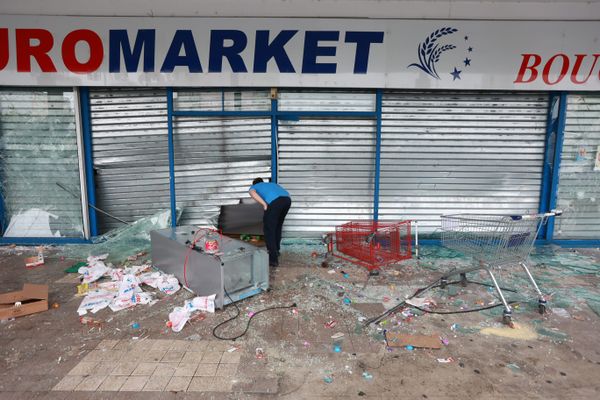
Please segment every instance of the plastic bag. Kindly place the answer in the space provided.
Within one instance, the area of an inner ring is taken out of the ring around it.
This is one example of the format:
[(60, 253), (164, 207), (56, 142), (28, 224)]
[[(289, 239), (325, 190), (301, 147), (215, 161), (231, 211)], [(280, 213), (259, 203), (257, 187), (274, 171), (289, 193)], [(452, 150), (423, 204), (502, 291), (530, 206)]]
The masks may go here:
[(200, 296), (184, 302), (184, 307), (175, 307), (173, 311), (169, 315), (169, 322), (168, 324), (175, 333), (181, 331), (184, 326), (194, 313), (198, 311), (205, 311), (214, 313), (215, 309), (215, 305), (214, 301), (217, 296), (214, 294), (209, 296)]
[(182, 307), (175, 307), (173, 311), (169, 315), (169, 325), (174, 332), (180, 332), (190, 318), (191, 314), (187, 310)]
[(82, 283), (91, 283), (96, 281), (109, 271), (109, 268), (101, 261), (94, 261), (90, 262), (88, 266), (79, 267), (78, 272), (79, 274), (83, 275)]
[(143, 292), (135, 293), (129, 296), (119, 296), (114, 299), (109, 305), (110, 309), (114, 312), (122, 310), (128, 308), (132, 307), (138, 304), (147, 304), (151, 302), (153, 298), (151, 293)]
[(97, 290), (88, 293), (84, 298), (78, 309), (78, 314), (81, 316), (87, 314), (88, 309), (93, 313), (94, 313), (110, 305), (114, 298), (116, 293), (104, 290)]
[(138, 279), (134, 275), (128, 274), (129, 275), (124, 275), (122, 279), (119, 284), (119, 290), (118, 297), (127, 297), (133, 294), (143, 292), (139, 285)]
[(194, 298), (190, 300), (186, 300), (184, 305), (185, 309), (190, 312), (201, 311), (205, 311), (213, 313), (215, 312), (215, 302), (216, 294), (208, 296), (199, 296)]

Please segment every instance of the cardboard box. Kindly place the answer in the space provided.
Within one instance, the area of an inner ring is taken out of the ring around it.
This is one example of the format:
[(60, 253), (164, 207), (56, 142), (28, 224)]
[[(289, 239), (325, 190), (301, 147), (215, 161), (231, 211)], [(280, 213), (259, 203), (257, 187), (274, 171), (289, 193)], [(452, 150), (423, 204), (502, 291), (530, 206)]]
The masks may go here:
[(0, 294), (0, 320), (14, 318), (36, 313), (48, 310), (48, 285), (24, 284), (23, 290)]

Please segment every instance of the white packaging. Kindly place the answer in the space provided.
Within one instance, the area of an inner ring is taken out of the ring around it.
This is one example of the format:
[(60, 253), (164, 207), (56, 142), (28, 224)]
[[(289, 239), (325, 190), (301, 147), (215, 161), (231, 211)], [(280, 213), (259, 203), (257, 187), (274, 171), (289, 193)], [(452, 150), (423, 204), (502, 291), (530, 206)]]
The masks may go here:
[(150, 303), (153, 299), (151, 293), (143, 292), (135, 293), (129, 296), (120, 296), (115, 298), (110, 304), (110, 309), (114, 312), (122, 310), (128, 308), (132, 307), (138, 304), (146, 304)]
[(78, 273), (83, 276), (82, 283), (91, 283), (96, 281), (102, 277), (106, 273), (110, 270), (102, 261), (93, 261), (95, 262), (90, 262), (88, 266), (83, 266), (78, 269)]
[(83, 299), (78, 309), (78, 313), (80, 316), (86, 314), (89, 309), (93, 314), (100, 310), (107, 307), (113, 300), (115, 296), (115, 293), (104, 290), (97, 290), (88, 293)]
[(199, 296), (194, 298), (190, 300), (186, 300), (184, 306), (187, 310), (191, 312), (198, 311), (204, 311), (214, 313), (215, 311), (215, 302), (216, 294), (208, 296)]
[(189, 319), (191, 314), (182, 307), (175, 307), (173, 311), (169, 315), (170, 326), (174, 332), (180, 332)]

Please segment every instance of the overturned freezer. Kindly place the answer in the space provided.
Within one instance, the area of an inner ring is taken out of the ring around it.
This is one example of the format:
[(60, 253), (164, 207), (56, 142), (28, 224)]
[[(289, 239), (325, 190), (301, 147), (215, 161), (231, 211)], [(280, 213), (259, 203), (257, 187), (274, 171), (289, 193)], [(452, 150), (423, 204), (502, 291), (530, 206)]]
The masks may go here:
[(263, 249), (248, 243), (224, 236), (218, 236), (219, 248), (219, 255), (207, 254), (198, 244), (194, 249), (190, 249), (190, 244), (193, 240), (198, 228), (191, 226), (180, 226), (180, 227), (157, 230), (151, 232), (152, 253), (152, 264), (166, 273), (174, 274), (181, 283), (199, 296), (205, 296), (216, 294), (216, 306), (220, 308), (234, 301), (243, 299), (267, 290), (269, 286), (268, 253)]

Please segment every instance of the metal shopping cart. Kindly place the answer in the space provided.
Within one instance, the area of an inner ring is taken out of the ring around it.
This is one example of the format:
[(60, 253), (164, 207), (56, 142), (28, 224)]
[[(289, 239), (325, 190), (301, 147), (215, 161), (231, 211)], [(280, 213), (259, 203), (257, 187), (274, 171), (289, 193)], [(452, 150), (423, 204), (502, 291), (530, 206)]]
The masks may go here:
[(543, 314), (546, 310), (547, 302), (534, 279), (527, 266), (527, 260), (542, 225), (547, 222), (547, 218), (562, 215), (561, 210), (542, 214), (510, 216), (463, 214), (441, 216), (442, 242), (444, 246), (473, 257), (474, 265), (468, 268), (453, 271), (442, 277), (440, 284), (442, 288), (446, 285), (450, 276), (460, 275), (462, 283), (467, 283), (466, 273), (481, 269), (485, 269), (490, 276), (496, 290), (504, 306), (503, 322), (512, 326), (512, 311), (502, 292), (492, 271), (501, 267), (519, 264), (523, 268), (539, 297), (538, 303), (539, 311)]

